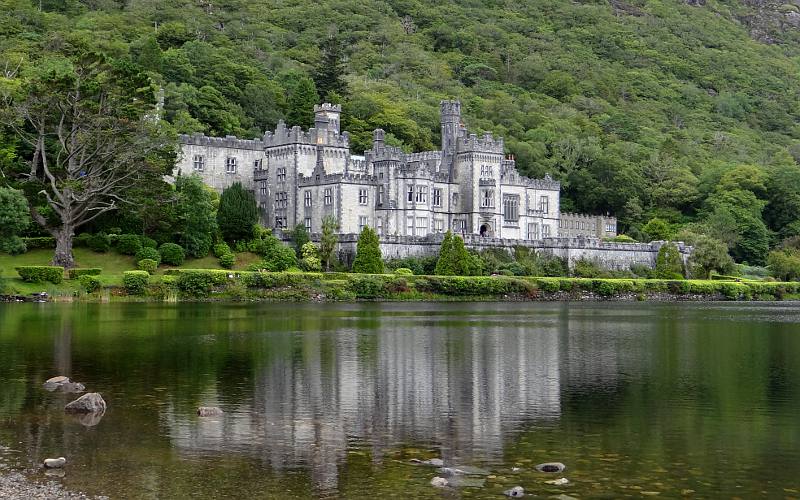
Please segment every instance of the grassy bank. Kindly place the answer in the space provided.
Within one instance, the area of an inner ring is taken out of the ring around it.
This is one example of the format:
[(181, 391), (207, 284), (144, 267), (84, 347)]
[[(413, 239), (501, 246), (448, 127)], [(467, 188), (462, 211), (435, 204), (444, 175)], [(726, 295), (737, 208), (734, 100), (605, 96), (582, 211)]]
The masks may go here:
[(78, 279), (66, 279), (59, 284), (43, 283), (26, 283), (17, 277), (4, 279), (6, 294), (27, 295), (34, 292), (46, 292), (55, 300), (106, 301), (117, 300), (140, 301), (213, 300), (329, 301), (386, 300), (424, 301), (433, 300), (667, 300), (790, 300), (800, 297), (800, 282), (778, 282), (718, 280), (598, 279), (577, 278), (420, 276), (389, 274), (376, 275), (343, 273), (258, 272), (212, 269), (194, 269), (183, 267), (163, 270), (149, 276), (144, 273), (104, 272), (98, 276), (101, 286), (95, 291), (87, 291)]

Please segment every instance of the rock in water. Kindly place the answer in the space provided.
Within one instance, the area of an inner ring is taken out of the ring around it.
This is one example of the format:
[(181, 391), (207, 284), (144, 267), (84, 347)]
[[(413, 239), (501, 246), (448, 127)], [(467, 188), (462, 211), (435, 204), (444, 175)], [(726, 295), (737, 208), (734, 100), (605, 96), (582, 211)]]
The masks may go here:
[(558, 479), (545, 481), (546, 484), (549, 484), (559, 486), (564, 485), (569, 483), (568, 479), (562, 477)]
[(197, 410), (197, 415), (201, 417), (207, 417), (220, 416), (224, 414), (223, 410), (217, 407), (199, 407)]
[(44, 460), (44, 468), (61, 468), (65, 465), (66, 461), (65, 457), (54, 458), (49, 458)]
[(442, 477), (434, 477), (431, 481), (431, 485), (437, 487), (445, 487), (449, 485), (448, 480)]
[(70, 382), (72, 381), (61, 384), (57, 389), (61, 392), (70, 393), (79, 393), (85, 391), (85, 387), (83, 384), (76, 382)]
[(541, 472), (552, 473), (559, 473), (565, 471), (566, 467), (563, 463), (555, 462), (549, 463), (543, 463), (535, 466), (536, 469)]
[(49, 379), (44, 382), (43, 386), (45, 390), (52, 392), (61, 387), (62, 385), (70, 383), (70, 379), (65, 376), (57, 376)]
[(524, 496), (524, 490), (521, 486), (517, 486), (505, 491), (504, 490), (504, 494), (509, 497), (515, 498), (519, 498)]
[(103, 413), (106, 409), (106, 403), (99, 393), (87, 393), (76, 400), (70, 403), (65, 406), (65, 411), (69, 413)]

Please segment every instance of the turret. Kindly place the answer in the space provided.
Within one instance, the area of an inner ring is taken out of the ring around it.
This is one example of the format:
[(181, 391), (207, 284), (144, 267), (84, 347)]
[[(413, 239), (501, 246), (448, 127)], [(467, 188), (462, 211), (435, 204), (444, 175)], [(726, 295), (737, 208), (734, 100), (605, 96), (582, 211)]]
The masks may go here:
[(314, 106), (315, 122), (315, 128), (319, 131), (330, 131), (336, 134), (340, 134), (340, 125), (341, 105), (326, 103)]
[(461, 123), (461, 104), (458, 100), (451, 101), (445, 100), (440, 102), (440, 115), (442, 146), (442, 150), (445, 155), (450, 155), (454, 153), (456, 145), (457, 139), (461, 133), (462, 124)]

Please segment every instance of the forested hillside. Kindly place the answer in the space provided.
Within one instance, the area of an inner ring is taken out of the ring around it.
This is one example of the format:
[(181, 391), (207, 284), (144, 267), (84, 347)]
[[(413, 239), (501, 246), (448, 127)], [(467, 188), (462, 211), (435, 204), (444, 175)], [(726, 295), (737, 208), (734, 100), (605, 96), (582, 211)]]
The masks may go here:
[[(500, 1), (344, 0), (174, 0), (0, 0), (0, 68), (6, 69), (0, 90), (8, 93), (19, 77), (45, 71), (54, 59), (95, 51), (145, 71), (164, 92), (164, 117), (179, 132), (255, 137), (281, 120), (310, 125), (310, 106), (322, 98), (343, 104), (343, 128), (350, 131), (356, 151), (369, 147), (371, 131), (378, 126), (388, 131), (389, 140), (410, 150), (434, 149), (438, 143), (438, 102), (446, 98), (461, 98), (469, 128), (503, 136), (522, 173), (537, 177), (549, 172), (564, 185), (563, 210), (616, 213), (622, 229), (636, 238), (685, 237), (703, 233), (726, 243), (737, 260), (764, 264), (769, 247), (800, 233), (800, 102), (800, 34), (799, 7), (766, 1), (643, 0), (577, 1), (555, 0)], [(0, 139), (0, 160), (5, 171), (24, 170), (31, 153), (6, 132)]]

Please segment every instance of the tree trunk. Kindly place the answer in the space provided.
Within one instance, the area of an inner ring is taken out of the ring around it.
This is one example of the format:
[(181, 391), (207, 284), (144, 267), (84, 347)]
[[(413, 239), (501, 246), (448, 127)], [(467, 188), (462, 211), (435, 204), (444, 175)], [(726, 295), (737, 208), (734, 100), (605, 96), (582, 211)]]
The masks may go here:
[(52, 265), (57, 266), (61, 266), (67, 269), (76, 267), (72, 251), (73, 244), (74, 230), (72, 226), (65, 225), (55, 233), (56, 245), (55, 253), (52, 261)]

